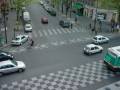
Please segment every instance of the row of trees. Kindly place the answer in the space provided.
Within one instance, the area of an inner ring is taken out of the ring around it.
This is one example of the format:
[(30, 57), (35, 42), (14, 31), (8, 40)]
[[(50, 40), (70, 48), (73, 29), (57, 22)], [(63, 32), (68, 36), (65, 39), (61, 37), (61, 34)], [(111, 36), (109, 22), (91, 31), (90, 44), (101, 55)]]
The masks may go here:
[(106, 9), (114, 9), (118, 11), (118, 16), (119, 14), (118, 19), (119, 24), (120, 22), (120, 0), (96, 0), (97, 3), (98, 1), (98, 7)]

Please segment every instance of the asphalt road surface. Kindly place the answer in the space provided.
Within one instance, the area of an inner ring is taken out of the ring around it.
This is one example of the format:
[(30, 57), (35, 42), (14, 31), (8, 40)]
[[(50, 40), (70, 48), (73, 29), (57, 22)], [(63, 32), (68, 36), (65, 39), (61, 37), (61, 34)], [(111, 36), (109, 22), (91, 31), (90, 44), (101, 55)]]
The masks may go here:
[[(16, 90), (20, 88), (21, 88), (21, 90), (70, 90), (95, 90), (113, 82), (120, 80), (120, 77), (113, 72), (110, 71), (106, 69), (105, 65), (103, 63), (103, 59), (108, 47), (116, 46), (120, 45), (120, 43), (119, 36), (110, 38), (110, 42), (107, 44), (103, 44), (104, 51), (101, 53), (90, 56), (87, 56), (83, 54), (83, 49), (85, 45), (91, 43), (91, 35), (84, 29), (80, 27), (76, 27), (72, 30), (73, 29), (66, 29), (62, 30), (58, 23), (59, 18), (61, 18), (60, 16), (56, 17), (49, 16), (47, 12), (39, 5), (38, 4), (30, 7), (27, 9), (30, 11), (32, 20), (33, 30), (32, 35), (35, 40), (35, 45), (36, 46), (31, 49), (26, 49), (27, 44), (26, 42), (23, 46), (17, 47), (10, 47), (5, 49), (9, 51), (13, 51), (12, 52), (16, 58), (16, 60), (20, 60), (25, 62), (26, 66), (27, 66), (25, 72), (21, 73), (16, 73), (0, 77), (0, 89), (7, 90)], [(50, 24), (46, 25), (41, 24), (41, 20), (40, 20), (42, 16), (47, 16), (49, 19)], [(20, 50), (19, 54), (16, 52)], [(12, 50), (14, 48), (16, 51)], [(66, 34), (65, 32), (64, 30), (66, 30)], [(49, 33), (52, 32), (52, 34)], [(77, 28), (79, 29), (74, 29)]]

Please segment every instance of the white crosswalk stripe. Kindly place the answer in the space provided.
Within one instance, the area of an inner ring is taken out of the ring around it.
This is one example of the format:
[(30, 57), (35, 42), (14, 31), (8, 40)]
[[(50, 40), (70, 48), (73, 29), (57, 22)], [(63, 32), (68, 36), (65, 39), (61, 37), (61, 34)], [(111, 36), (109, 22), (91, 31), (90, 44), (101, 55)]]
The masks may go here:
[(74, 29), (76, 32), (80, 32), (78, 28), (75, 27)]
[(49, 35), (52, 35), (53, 34), (51, 30), (49, 28), (48, 31)]
[(47, 32), (45, 31), (47, 30), (43, 30), (44, 35), (47, 36), (48, 36)]
[(55, 29), (52, 29), (52, 30), (57, 36), (57, 33)]
[(32, 37), (33, 35), (36, 39), (39, 35), (39, 37), (48, 36), (62, 34), (69, 34), (74, 33), (78, 32), (76, 33), (81, 32), (85, 33), (87, 31), (83, 28), (79, 28), (75, 27), (73, 29), (65, 28), (58, 28), (54, 29), (56, 28), (52, 28), (45, 30), (37, 30), (32, 32)]
[(60, 33), (58, 34), (62, 34), (63, 33), (59, 30), (61, 29), (55, 29)]
[(67, 33), (65, 29), (61, 28), (61, 29), (63, 33)]
[(70, 33), (72, 32), (68, 30), (70, 29), (64, 29), (69, 33)]
[(37, 34), (35, 30), (32, 32), (32, 37), (33, 35), (36, 39), (37, 38)]
[(38, 32), (41, 38), (43, 36), (42, 32), (39, 30)]

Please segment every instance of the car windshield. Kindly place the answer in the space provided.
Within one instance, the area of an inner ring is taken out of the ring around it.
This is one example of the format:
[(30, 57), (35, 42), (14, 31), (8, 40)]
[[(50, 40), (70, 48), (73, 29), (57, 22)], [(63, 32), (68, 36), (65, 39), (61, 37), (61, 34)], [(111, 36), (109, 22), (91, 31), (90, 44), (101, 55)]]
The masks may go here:
[(16, 37), (15, 40), (19, 40), (21, 38)]
[(30, 28), (30, 25), (26, 25), (26, 28)]
[(15, 60), (11, 60), (12, 63), (16, 65), (17, 65), (17, 62)]
[(90, 50), (90, 48), (89, 47), (85, 47), (86, 50)]

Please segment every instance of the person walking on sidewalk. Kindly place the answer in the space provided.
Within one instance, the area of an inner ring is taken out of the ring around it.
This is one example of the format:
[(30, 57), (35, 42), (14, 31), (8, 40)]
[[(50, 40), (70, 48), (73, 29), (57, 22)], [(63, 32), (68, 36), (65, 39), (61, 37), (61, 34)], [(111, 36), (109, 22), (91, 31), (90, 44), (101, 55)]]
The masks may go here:
[(73, 23), (72, 22), (70, 24), (72, 30), (73, 26)]
[(75, 21), (77, 24), (77, 14), (75, 17)]

